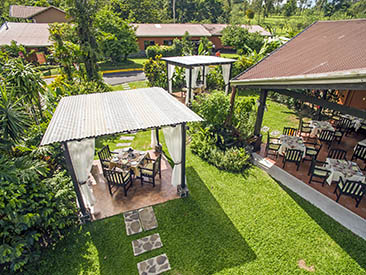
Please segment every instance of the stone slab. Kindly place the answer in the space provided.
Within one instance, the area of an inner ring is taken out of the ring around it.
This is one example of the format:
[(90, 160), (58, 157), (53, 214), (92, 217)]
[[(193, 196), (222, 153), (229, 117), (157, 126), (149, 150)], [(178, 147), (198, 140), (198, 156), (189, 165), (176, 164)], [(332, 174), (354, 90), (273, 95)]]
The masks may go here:
[(133, 136), (122, 136), (121, 135), (120, 140), (132, 140), (130, 141), (134, 140), (135, 137)]
[(133, 240), (132, 242), (132, 246), (134, 254), (134, 256), (137, 256), (149, 251), (160, 248), (163, 246), (159, 233), (157, 233), (137, 240)]
[(158, 227), (158, 224), (152, 206), (150, 206), (138, 210), (139, 216), (143, 229), (146, 231), (154, 229)]
[(127, 147), (131, 145), (131, 143), (117, 143), (116, 146), (119, 147)]
[(144, 261), (138, 263), (137, 266), (139, 274), (140, 275), (151, 275), (160, 274), (171, 269), (169, 261), (167, 256), (165, 253), (160, 255)]
[(142, 228), (141, 223), (139, 219), (139, 214), (137, 210), (132, 210), (134, 211), (125, 212), (123, 215), (126, 228), (126, 232), (128, 236), (131, 235), (133, 235), (139, 233), (143, 231)]

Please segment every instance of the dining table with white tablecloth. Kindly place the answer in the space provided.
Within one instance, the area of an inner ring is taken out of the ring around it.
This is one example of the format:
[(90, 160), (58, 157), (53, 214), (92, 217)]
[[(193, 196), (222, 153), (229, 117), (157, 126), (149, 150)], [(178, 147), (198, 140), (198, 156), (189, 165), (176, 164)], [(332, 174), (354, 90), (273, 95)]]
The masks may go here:
[(284, 155), (287, 149), (294, 149), (298, 150), (303, 151), (303, 157), (305, 157), (306, 152), (306, 148), (302, 137), (295, 136), (281, 135), (280, 138), (280, 142), (281, 144), (278, 152), (280, 153), (278, 154)]
[(139, 166), (143, 164), (146, 157), (149, 157), (148, 152), (135, 150), (131, 148), (126, 148), (122, 151), (115, 157), (110, 161), (110, 169), (117, 167), (121, 169), (126, 171), (131, 170), (138, 178), (140, 175), (140, 171)]
[(364, 124), (365, 120), (348, 114), (343, 114), (345, 115), (341, 115), (341, 117), (349, 119), (351, 122), (351, 126), (356, 130), (354, 131), (358, 131), (362, 124), (363, 122)]
[(318, 135), (322, 130), (326, 130), (335, 131), (334, 127), (327, 121), (323, 121), (313, 120), (311, 121), (310, 122), (310, 127), (312, 127), (312, 132), (311, 130), (310, 136), (314, 137)]
[(330, 174), (326, 181), (330, 186), (333, 181), (337, 182), (342, 178), (345, 182), (345, 180), (360, 181), (362, 182), (365, 181), (365, 177), (357, 163), (350, 161), (338, 159), (327, 158), (325, 168), (330, 171)]

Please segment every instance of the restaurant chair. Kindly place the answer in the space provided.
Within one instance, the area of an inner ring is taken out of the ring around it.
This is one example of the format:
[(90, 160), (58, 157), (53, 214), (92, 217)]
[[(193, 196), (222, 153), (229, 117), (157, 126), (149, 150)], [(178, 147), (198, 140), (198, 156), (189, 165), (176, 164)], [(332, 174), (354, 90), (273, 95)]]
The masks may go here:
[[(308, 184), (312, 184), (310, 183), (313, 182), (321, 183), (322, 185), (323, 186), (330, 174), (330, 171), (325, 168), (326, 162), (317, 161), (316, 159), (313, 159), (311, 163), (310, 168), (308, 174), (310, 177)], [(314, 179), (314, 177), (317, 178), (319, 179)]]
[(112, 190), (113, 187), (122, 187), (124, 191), (124, 195), (127, 196), (127, 192), (132, 185), (133, 184), (131, 170), (127, 171), (125, 171), (119, 168), (107, 169), (103, 168), (103, 174), (107, 181), (109, 190), (111, 196), (113, 195)]
[(105, 145), (98, 153), (98, 156), (101, 163), (102, 167), (107, 168), (109, 168), (109, 164), (113, 157), (112, 154), (119, 154), (116, 152), (110, 151), (109, 145)]
[(295, 136), (296, 135), (298, 130), (295, 128), (288, 127), (284, 127), (283, 131), (283, 135), (291, 136)]
[(358, 159), (363, 161), (366, 162), (366, 146), (360, 145), (362, 144), (357, 144), (355, 148), (352, 156), (351, 161), (356, 160)]
[(327, 157), (330, 158), (334, 159), (347, 160), (346, 158), (347, 152), (345, 150), (332, 148), (332, 149), (329, 150), (328, 155)]
[(340, 127), (336, 129), (334, 136), (334, 141), (338, 142), (339, 145), (341, 141), (347, 130), (345, 128), (341, 127)]
[(286, 162), (292, 162), (296, 163), (297, 167), (296, 171), (297, 170), (298, 171), (300, 165), (304, 152), (300, 150), (294, 149), (287, 149), (284, 156), (283, 161), (283, 168), (285, 168)]
[(359, 181), (354, 181), (348, 180), (344, 181), (341, 177), (334, 191), (337, 197), (336, 202), (338, 202), (340, 197), (343, 195), (349, 196), (355, 199), (356, 201), (356, 208), (358, 207), (365, 193), (366, 185), (362, 183)]
[(317, 159), (319, 153), (322, 147), (322, 144), (318, 141), (314, 141), (316, 142), (304, 142), (304, 144), (306, 148), (305, 156), (303, 159), (303, 161), (307, 160), (312, 161), (313, 159)]
[(341, 117), (339, 121), (338, 122), (336, 127), (340, 129), (340, 128), (344, 130), (346, 136), (352, 132), (353, 127), (353, 123), (350, 119), (345, 117)]
[[(149, 158), (145, 159), (145, 161), (144, 165), (139, 167), (140, 171), (140, 175), (141, 183), (142, 187), (145, 182), (152, 184), (154, 188), (155, 186), (155, 178), (157, 174), (159, 174), (159, 178), (161, 181), (161, 154), (159, 154), (159, 155), (155, 160)], [(143, 179), (145, 178), (149, 179), (147, 180)]]
[(276, 158), (276, 160), (278, 156), (278, 152), (281, 144), (280, 143), (280, 139), (278, 138), (270, 137), (270, 135), (268, 131), (267, 133), (267, 141), (265, 150), (266, 154), (266, 156), (270, 155), (274, 155)]
[(300, 135), (306, 134), (304, 135), (310, 136), (310, 135), (312, 131), (312, 126), (311, 128), (310, 123), (301, 121), (300, 126)]
[(318, 140), (327, 144), (328, 146), (328, 150), (331, 145), (331, 144), (334, 140), (335, 136), (335, 131), (329, 130), (322, 130), (318, 136)]

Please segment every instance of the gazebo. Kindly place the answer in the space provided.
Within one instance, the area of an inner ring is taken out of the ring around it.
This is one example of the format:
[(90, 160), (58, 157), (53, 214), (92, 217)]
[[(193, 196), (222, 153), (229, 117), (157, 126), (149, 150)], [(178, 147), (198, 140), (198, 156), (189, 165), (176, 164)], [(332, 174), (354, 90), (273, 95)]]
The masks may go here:
[(185, 178), (186, 123), (202, 121), (200, 117), (161, 88), (154, 87), (132, 90), (63, 97), (59, 103), (41, 142), (41, 146), (54, 143), (61, 143), (63, 147), (66, 163), (73, 182), (79, 206), (84, 217), (88, 216), (84, 201), (90, 191), (85, 184), (93, 162), (95, 152), (95, 138), (107, 135), (150, 129), (156, 129), (156, 139), (159, 140), (159, 129), (163, 130), (167, 147), (174, 164), (171, 183), (176, 186), (181, 196), (188, 196), (188, 191)]
[(183, 67), (186, 69), (185, 73), (186, 85), (187, 87), (186, 104), (190, 103), (193, 97), (192, 89), (197, 87), (197, 81), (198, 73), (201, 73), (202, 82), (204, 87), (206, 87), (206, 77), (209, 70), (209, 66), (217, 65), (221, 65), (225, 84), (225, 91), (227, 95), (229, 88), (232, 68), (232, 64), (237, 60), (234, 59), (224, 58), (213, 56), (209, 56), (199, 55), (197, 56), (187, 56), (165, 57), (161, 59), (166, 62), (167, 66), (168, 90), (171, 94), (172, 90), (172, 80), (174, 72), (175, 66)]

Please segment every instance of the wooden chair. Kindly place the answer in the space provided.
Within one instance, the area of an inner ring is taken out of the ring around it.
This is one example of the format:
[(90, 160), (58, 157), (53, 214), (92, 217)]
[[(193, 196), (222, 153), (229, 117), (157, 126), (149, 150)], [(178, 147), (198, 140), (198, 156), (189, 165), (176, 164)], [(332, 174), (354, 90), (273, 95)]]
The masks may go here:
[(356, 160), (358, 159), (363, 161), (366, 162), (366, 146), (360, 145), (362, 144), (357, 144), (355, 148), (352, 156), (351, 161)]
[(266, 150), (266, 156), (271, 155), (272, 155), (276, 156), (276, 160), (278, 156), (278, 152), (280, 147), (280, 139), (278, 138), (270, 137), (269, 131), (268, 133), (267, 131), (267, 140), (266, 147), (265, 152)]
[(297, 167), (296, 171), (297, 170), (298, 171), (300, 165), (304, 152), (300, 150), (294, 149), (287, 149), (284, 156), (283, 161), (283, 168), (285, 168), (286, 162), (292, 162), (296, 163)]
[(131, 171), (121, 171), (123, 170), (118, 171), (119, 168), (109, 169), (107, 169), (103, 168), (103, 173), (107, 181), (109, 190), (111, 196), (113, 195), (112, 190), (113, 187), (122, 187), (124, 191), (124, 195), (127, 196), (127, 192), (129, 189), (133, 184)]
[[(310, 183), (313, 182), (321, 183), (323, 187), (327, 178), (329, 177), (330, 171), (329, 171), (325, 168), (326, 162), (322, 162), (318, 161), (315, 159), (313, 159), (309, 170), (308, 175), (310, 175), (310, 178), (308, 184), (312, 184)], [(319, 179), (314, 180), (314, 177)]]
[(353, 124), (351, 120), (345, 117), (341, 117), (338, 122), (337, 124), (337, 128), (341, 128), (344, 129), (346, 135), (347, 135), (352, 132)]
[(283, 131), (283, 135), (294, 136), (297, 134), (297, 129), (295, 128), (288, 127), (284, 127)]
[[(155, 178), (157, 174), (159, 174), (159, 178), (161, 181), (161, 154), (154, 160), (149, 158), (145, 159), (145, 163), (143, 166), (139, 167), (140, 171), (140, 173), (141, 185), (142, 185), (146, 182), (152, 184), (154, 188), (155, 186)], [(144, 180), (144, 177), (149, 179), (148, 181)]]
[(109, 168), (109, 163), (113, 157), (112, 154), (119, 154), (116, 152), (110, 151), (109, 145), (105, 145), (98, 153), (98, 156), (100, 161), (103, 168)]
[(304, 135), (310, 136), (312, 130), (312, 126), (311, 128), (310, 123), (301, 121), (300, 126), (300, 135), (306, 134)]
[(356, 208), (357, 208), (363, 197), (365, 193), (366, 185), (358, 181), (356, 181), (346, 180), (345, 183), (341, 177), (334, 191), (337, 197), (336, 202), (338, 202), (340, 197), (343, 195), (349, 196), (355, 199), (356, 201)]
[(327, 144), (329, 149), (331, 144), (334, 140), (335, 136), (335, 131), (329, 130), (322, 130), (318, 136), (318, 140)]
[(334, 148), (329, 150), (328, 155), (327, 157), (329, 158), (336, 159), (347, 160), (346, 157), (347, 152), (345, 150), (339, 149), (334, 149)]
[[(314, 141), (316, 142), (304, 142), (304, 143), (306, 147), (305, 158), (304, 156), (303, 161), (308, 160), (312, 161), (313, 159), (317, 159), (319, 153), (322, 147), (322, 144), (318, 141)], [(310, 158), (307, 158), (308, 157)]]

